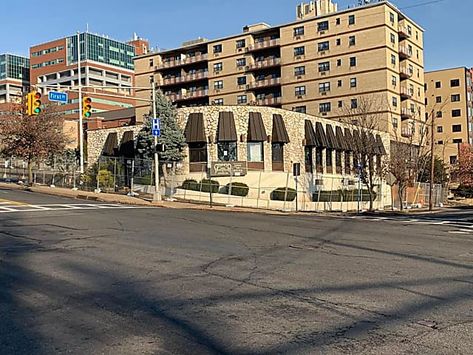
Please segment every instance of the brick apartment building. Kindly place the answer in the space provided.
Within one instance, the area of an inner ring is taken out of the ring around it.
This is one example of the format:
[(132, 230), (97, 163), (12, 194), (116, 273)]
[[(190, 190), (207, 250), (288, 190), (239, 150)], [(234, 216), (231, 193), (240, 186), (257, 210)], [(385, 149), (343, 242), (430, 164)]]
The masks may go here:
[[(423, 29), (388, 1), (375, 2), (341, 11), (331, 0), (319, 0), (297, 6), (297, 21), (273, 27), (263, 23), (244, 27), (241, 34), (213, 40), (200, 39), (184, 43), (180, 48), (142, 55), (135, 58), (135, 75), (137, 86), (149, 86), (153, 80), (161, 90), (180, 107), (204, 105), (259, 105), (276, 107), (333, 119), (340, 119), (347, 115), (347, 109), (356, 108), (360, 99), (367, 98), (380, 103), (378, 111), (382, 112), (380, 128), (395, 135), (410, 137), (423, 129), (425, 117), (423, 40)], [(147, 105), (137, 105), (137, 121), (142, 120), (149, 110)], [(149, 98), (150, 90), (137, 91), (137, 97)]]
[(457, 163), (459, 148), (461, 144), (473, 144), (473, 70), (465, 67), (452, 68), (434, 71), (426, 73), (426, 96), (427, 112), (434, 116), (435, 124), (434, 130), (435, 136), (435, 147), (436, 155), (442, 158), (446, 164), (453, 164)]

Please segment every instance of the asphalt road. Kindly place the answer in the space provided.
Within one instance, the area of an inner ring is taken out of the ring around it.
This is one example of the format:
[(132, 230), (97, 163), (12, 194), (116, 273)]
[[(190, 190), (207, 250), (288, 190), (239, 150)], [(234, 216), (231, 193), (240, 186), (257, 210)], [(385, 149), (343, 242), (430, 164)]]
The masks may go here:
[(471, 354), (473, 345), (473, 233), (468, 225), (441, 224), (422, 220), (385, 220), (340, 218), (317, 216), (276, 216), (242, 213), (121, 207), (13, 191), (0, 190), (0, 354), (50, 354), (61, 353), (84, 354), (197, 354), (220, 353), (249, 354), (285, 353), (300, 354), (331, 353), (391, 354), (418, 353), (441, 354)]

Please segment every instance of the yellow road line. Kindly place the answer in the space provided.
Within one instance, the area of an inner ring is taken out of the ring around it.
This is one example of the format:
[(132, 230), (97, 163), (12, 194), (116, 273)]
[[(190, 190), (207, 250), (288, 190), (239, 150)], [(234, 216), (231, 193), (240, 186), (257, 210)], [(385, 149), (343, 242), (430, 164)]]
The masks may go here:
[(1, 199), (0, 197), (0, 205), (3, 206), (11, 205), (22, 206), (27, 205), (27, 203), (15, 201), (5, 199)]

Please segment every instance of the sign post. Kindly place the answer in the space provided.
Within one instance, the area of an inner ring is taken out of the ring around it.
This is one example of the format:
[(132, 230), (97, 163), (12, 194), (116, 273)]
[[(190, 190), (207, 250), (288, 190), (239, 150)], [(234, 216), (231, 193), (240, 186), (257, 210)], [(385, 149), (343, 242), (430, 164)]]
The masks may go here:
[(298, 177), (300, 176), (301, 172), (301, 164), (299, 163), (294, 163), (293, 166), (293, 175), (295, 179), (296, 196), (295, 199), (295, 207), (297, 213), (298, 211)]
[(159, 156), (157, 148), (158, 142), (158, 138), (161, 134), (160, 125), (160, 120), (156, 116), (156, 86), (153, 80), (152, 86), (153, 85), (152, 89), (153, 103), (152, 132), (153, 137), (154, 135), (154, 146), (155, 178), (155, 193), (153, 198), (153, 202), (157, 202), (161, 201), (160, 185), (159, 168)]

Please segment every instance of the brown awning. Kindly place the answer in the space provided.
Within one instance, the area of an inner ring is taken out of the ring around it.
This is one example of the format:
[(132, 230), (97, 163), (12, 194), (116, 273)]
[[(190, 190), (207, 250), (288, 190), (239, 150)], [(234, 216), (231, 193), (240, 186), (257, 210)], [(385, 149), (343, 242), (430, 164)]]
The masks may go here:
[(247, 142), (262, 142), (267, 140), (267, 136), (265, 128), (263, 122), (262, 118), (261, 113), (251, 112), (249, 114), (249, 121), (247, 137)]
[(336, 138), (342, 148), (341, 150), (348, 151), (350, 150), (350, 148), (342, 129), (342, 127), (338, 126), (336, 126)]
[(380, 135), (378, 134), (376, 137), (377, 147), (380, 155), (385, 155), (387, 154), (386, 150), (384, 146), (384, 144)]
[(232, 112), (220, 112), (219, 117), (217, 135), (217, 141), (222, 142), (233, 142), (237, 141), (237, 136), (235, 124), (234, 117)]
[(357, 130), (353, 130), (352, 132), (353, 138), (354, 143), (355, 151), (359, 153), (364, 152), (365, 149), (364, 148), (360, 134), (361, 133)]
[(273, 119), (272, 138), (272, 142), (275, 143), (289, 143), (290, 141), (282, 116), (278, 114), (273, 114)]
[(115, 156), (117, 155), (118, 147), (118, 142), (117, 133), (109, 133), (105, 142), (103, 150), (102, 155), (107, 156)]
[(326, 124), (326, 133), (328, 145), (327, 148), (332, 149), (338, 150), (342, 150), (335, 136), (335, 134), (331, 125), (330, 124)]
[(316, 122), (315, 131), (317, 143), (317, 147), (320, 148), (327, 148), (328, 146), (327, 138), (325, 134), (325, 132), (323, 126), (321, 122)]
[(188, 119), (184, 133), (187, 143), (202, 143), (207, 141), (205, 135), (204, 122), (204, 118), (202, 113), (190, 113)]
[(349, 151), (357, 151), (356, 142), (355, 144), (353, 136), (349, 128), (345, 128), (344, 132), (345, 140), (346, 143), (348, 148), (346, 149)]
[(309, 120), (305, 120), (305, 141), (306, 141), (305, 145), (311, 147), (316, 147), (317, 145), (317, 141), (313, 125), (311, 121)]
[(135, 154), (134, 143), (134, 135), (133, 131), (125, 131), (123, 135), (119, 150), (120, 152), (120, 156), (122, 156), (126, 158), (134, 158)]

